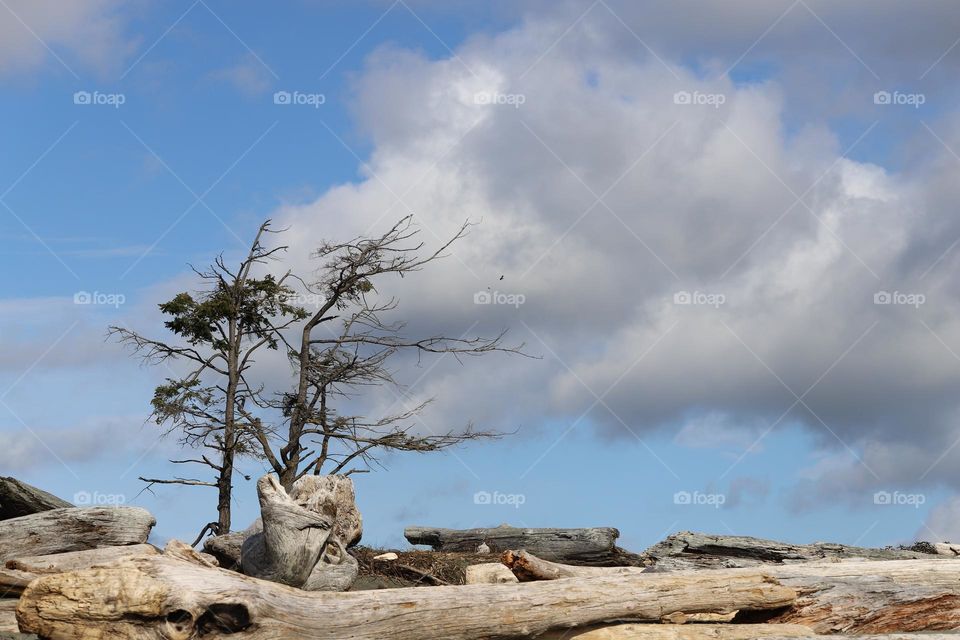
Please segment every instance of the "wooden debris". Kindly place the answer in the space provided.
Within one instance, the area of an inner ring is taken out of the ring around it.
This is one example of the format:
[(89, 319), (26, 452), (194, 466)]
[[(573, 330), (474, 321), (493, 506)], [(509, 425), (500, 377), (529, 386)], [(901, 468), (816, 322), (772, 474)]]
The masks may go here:
[(15, 599), (0, 599), (0, 633), (7, 632), (19, 632), (19, 627), (16, 620), (15, 612), (18, 601)]
[(89, 507), (56, 509), (8, 520), (0, 521), (0, 561), (4, 562), (12, 558), (76, 551), (107, 546), (116, 546), (145, 543), (155, 522), (154, 517), (145, 509), (134, 507)]
[(25, 589), (30, 582), (38, 576), (34, 574), (11, 569), (0, 568), (0, 598), (11, 598), (18, 597)]
[(331, 639), (421, 640), (425, 638), (454, 638), (465, 640), (537, 635), (544, 631), (622, 619), (655, 621), (674, 612), (776, 611), (792, 604), (797, 593), (757, 573), (703, 572), (697, 575), (643, 574), (544, 582), (524, 585), (475, 585), (337, 593), (311, 593), (220, 569), (208, 568), (166, 556), (137, 557), (114, 565), (42, 577), (31, 583), (22, 597), (17, 614), (21, 629), (55, 640), (84, 638), (137, 639), (185, 639), (199, 636), (211, 640), (231, 635), (232, 640)]
[(466, 572), (466, 584), (502, 584), (517, 583), (519, 579), (506, 567), (500, 563), (484, 563), (467, 567)]
[[(795, 623), (806, 625), (820, 633), (880, 633), (952, 630), (960, 628), (960, 562), (946, 561), (930, 555), (925, 559), (875, 561), (863, 560), (767, 565), (762, 568), (763, 573), (777, 579), (781, 584), (795, 588), (800, 595), (792, 607), (772, 615), (738, 616), (738, 621)], [(628, 576), (651, 575), (696, 576), (727, 576), (752, 575), (757, 569), (725, 569), (692, 571), (658, 572), (637, 568), (603, 568), (565, 567), (519, 551), (502, 554), (505, 565), (512, 567), (520, 580), (538, 579), (545, 580), (593, 575)]]
[(707, 624), (685, 625), (661, 624), (617, 624), (613, 625), (599, 625), (585, 630), (570, 630), (559, 632), (548, 632), (537, 640), (751, 640), (757, 638), (810, 638), (815, 636), (809, 628), (799, 625), (777, 624)]
[(14, 558), (6, 561), (5, 567), (35, 574), (59, 573), (87, 568), (96, 565), (108, 563), (140, 555), (155, 555), (159, 552), (150, 544), (136, 544), (125, 546), (107, 547), (47, 555)]
[[(692, 532), (679, 532), (652, 546), (643, 553), (650, 564), (662, 570), (750, 567), (773, 563), (810, 562), (837, 559), (861, 558), (872, 560), (915, 559), (929, 559), (936, 556), (920, 552), (897, 549), (875, 549), (820, 542), (811, 544), (799, 545), (750, 537), (714, 535)], [(528, 549), (537, 556), (536, 551)], [(522, 548), (521, 544), (514, 548)]]
[(327, 491), (313, 499), (308, 496), (300, 488), (297, 501), (288, 495), (274, 475), (268, 474), (259, 479), (257, 486), (261, 509), (262, 532), (254, 534), (245, 540), (241, 549), (241, 570), (247, 575), (312, 591), (342, 591), (349, 588), (358, 573), (358, 562), (347, 553), (345, 546), (333, 530), (339, 505), (326, 502), (320, 498), (334, 499), (335, 493)]
[(73, 507), (74, 505), (49, 493), (11, 477), (0, 477), (0, 520), (10, 519), (54, 509)]
[(474, 553), (481, 544), (488, 545), (490, 552), (497, 553), (511, 549), (523, 548), (545, 559), (575, 564), (610, 565), (618, 562), (618, 553), (615, 544), (620, 532), (614, 528), (564, 529), (537, 529), (502, 526), (496, 528), (459, 530), (413, 526), (405, 529), (404, 536), (412, 544), (430, 545), (436, 551), (469, 552)]

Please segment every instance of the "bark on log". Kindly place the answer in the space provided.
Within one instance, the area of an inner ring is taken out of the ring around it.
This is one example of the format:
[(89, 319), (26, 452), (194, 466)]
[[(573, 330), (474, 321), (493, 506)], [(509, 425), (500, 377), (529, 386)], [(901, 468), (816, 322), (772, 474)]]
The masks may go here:
[(158, 555), (157, 549), (150, 544), (136, 544), (125, 546), (107, 547), (63, 553), (14, 558), (5, 562), (5, 568), (38, 574), (60, 573), (88, 568), (97, 565), (105, 564), (141, 555)]
[(791, 605), (796, 593), (755, 572), (732, 576), (708, 571), (695, 575), (644, 574), (546, 582), (524, 585), (472, 585), (339, 593), (306, 592), (221, 569), (207, 568), (166, 556), (134, 558), (114, 565), (42, 577), (31, 583), (21, 599), (17, 614), (20, 628), (52, 640), (104, 639), (119, 640), (185, 640), (193, 637), (269, 640), (346, 640), (421, 640), (425, 638), (472, 640), (536, 635), (548, 630), (622, 619), (656, 621), (674, 612), (717, 612), (772, 610)]
[(49, 493), (11, 477), (0, 477), (0, 521), (55, 509), (73, 507), (74, 505)]
[[(274, 476), (268, 474), (258, 480), (257, 486), (260, 503), (263, 531), (247, 538), (241, 548), (241, 566), (243, 574), (312, 591), (343, 591), (351, 585), (358, 573), (358, 562), (346, 552), (345, 546), (334, 531), (338, 507), (328, 500), (310, 499), (301, 492), (297, 501), (289, 496)], [(326, 498), (332, 498), (333, 493), (327, 493)]]
[(642, 554), (648, 558), (648, 563), (665, 570), (748, 567), (771, 563), (806, 562), (834, 559), (859, 558), (874, 560), (915, 559), (930, 559), (938, 556), (919, 552), (895, 549), (876, 549), (821, 542), (809, 544), (792, 544), (750, 537), (715, 535), (692, 532), (679, 532), (652, 546)]
[[(879, 633), (960, 630), (960, 563), (927, 555), (928, 559), (913, 559), (878, 561), (851, 559), (844, 561), (766, 565), (762, 572), (797, 590), (799, 598), (788, 610), (760, 617), (738, 616), (739, 621), (793, 623), (806, 625), (820, 633)], [(617, 576), (656, 575), (690, 576), (695, 575), (735, 576), (754, 573), (758, 569), (721, 569), (701, 571), (652, 572), (648, 569), (632, 568), (596, 568), (565, 566), (543, 560), (522, 552), (507, 552), (501, 558), (520, 580), (564, 578), (603, 575)]]
[(555, 561), (576, 564), (609, 565), (618, 563), (620, 553), (614, 544), (620, 533), (616, 528), (560, 529), (537, 529), (502, 526), (496, 528), (459, 530), (413, 526), (405, 529), (404, 536), (412, 544), (431, 545), (435, 551), (476, 553), (476, 548), (484, 542), (489, 548), (491, 553), (499, 553), (509, 549), (524, 548), (540, 557)]
[(133, 507), (89, 507), (57, 509), (20, 517), (0, 522), (0, 563), (18, 557), (59, 553), (109, 546), (118, 546), (145, 543), (155, 522), (154, 517), (145, 509)]

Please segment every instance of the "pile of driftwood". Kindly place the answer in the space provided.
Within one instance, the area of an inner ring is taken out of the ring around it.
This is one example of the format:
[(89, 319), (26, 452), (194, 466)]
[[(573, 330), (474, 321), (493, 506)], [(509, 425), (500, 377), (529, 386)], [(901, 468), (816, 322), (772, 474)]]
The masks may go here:
[[(466, 568), (463, 585), (436, 578), (434, 586), (357, 591), (358, 562), (348, 548), (358, 542), (363, 528), (349, 479), (333, 476), (305, 478), (288, 493), (270, 476), (258, 481), (262, 518), (244, 531), (206, 540), (204, 554), (173, 540), (161, 551), (145, 543), (155, 519), (139, 508), (76, 508), (11, 479), (0, 479), (0, 534), (0, 638), (188, 640), (193, 638), (324, 639), (536, 638), (593, 640), (631, 638), (749, 638), (900, 634), (960, 630), (960, 549), (947, 544), (909, 550), (871, 549), (824, 543), (794, 545), (743, 537), (679, 533), (637, 555), (616, 548), (617, 529), (523, 529), (505, 526), (488, 529), (457, 530), (411, 527), (404, 532), (409, 542), (433, 546), (436, 554), (461, 554), (490, 560)], [(381, 554), (370, 562), (404, 563), (403, 552)]]

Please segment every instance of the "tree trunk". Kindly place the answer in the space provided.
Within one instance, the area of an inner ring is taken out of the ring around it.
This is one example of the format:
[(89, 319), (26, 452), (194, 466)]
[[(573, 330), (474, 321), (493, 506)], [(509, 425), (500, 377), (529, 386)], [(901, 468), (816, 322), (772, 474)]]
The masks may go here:
[(621, 553), (614, 544), (620, 532), (614, 528), (566, 529), (537, 529), (502, 526), (496, 528), (459, 530), (413, 526), (405, 529), (404, 536), (410, 543), (431, 545), (437, 551), (474, 553), (481, 544), (486, 544), (491, 552), (496, 553), (511, 549), (524, 548), (541, 557), (557, 561), (579, 564), (606, 565), (617, 564)]
[(88, 568), (95, 565), (105, 564), (133, 557), (144, 555), (155, 555), (159, 552), (154, 546), (147, 544), (133, 544), (135, 545), (106, 547), (86, 550), (44, 555), (20, 557), (8, 560), (4, 563), (6, 568), (37, 574), (60, 573)]
[(537, 635), (545, 631), (623, 619), (655, 621), (673, 613), (779, 610), (795, 601), (796, 593), (755, 572), (736, 574), (705, 572), (698, 575), (628, 575), (520, 585), (477, 585), (409, 588), (349, 593), (312, 593), (164, 556), (133, 558), (111, 566), (42, 577), (32, 583), (22, 597), (17, 616), (22, 629), (53, 640), (107, 638), (114, 640), (188, 639), (193, 637), (269, 640), (360, 640), (487, 639)]
[(0, 477), (0, 521), (59, 508), (73, 507), (74, 505), (51, 494), (11, 477)]
[[(928, 559), (913, 559), (878, 561), (861, 560), (767, 565), (758, 570), (795, 589), (801, 594), (793, 606), (784, 611), (758, 617), (740, 617), (740, 621), (759, 621), (804, 624), (821, 633), (881, 633), (948, 630), (960, 629), (960, 562), (928, 555)], [(623, 576), (653, 575), (674, 576), (734, 576), (753, 573), (759, 569), (723, 569), (692, 571), (658, 572), (637, 568), (604, 568), (565, 566), (540, 559), (523, 552), (506, 552), (502, 559), (521, 581), (533, 579), (545, 580), (598, 575)]]
[(19, 557), (68, 552), (107, 546), (116, 546), (145, 543), (155, 522), (154, 517), (144, 509), (136, 507), (88, 507), (57, 509), (25, 516), (0, 522), (0, 562)]
[(345, 546), (336, 533), (338, 506), (333, 492), (317, 493), (310, 490), (325, 485), (312, 476), (307, 476), (296, 482), (293, 491), (297, 499), (290, 496), (271, 473), (258, 480), (257, 487), (261, 508), (262, 532), (254, 534), (245, 540), (241, 549), (241, 569), (247, 575), (308, 590), (328, 590), (341, 591), (350, 587), (358, 572), (358, 562), (346, 552)]

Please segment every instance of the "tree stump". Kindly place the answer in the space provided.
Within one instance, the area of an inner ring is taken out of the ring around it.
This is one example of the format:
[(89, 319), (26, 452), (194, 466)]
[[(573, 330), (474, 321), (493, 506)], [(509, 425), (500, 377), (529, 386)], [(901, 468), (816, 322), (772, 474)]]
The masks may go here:
[[(292, 492), (296, 498), (288, 494), (273, 475), (266, 475), (258, 480), (257, 487), (261, 508), (262, 531), (247, 538), (241, 547), (241, 567), (243, 574), (311, 591), (341, 591), (347, 589), (357, 576), (358, 565), (355, 559), (346, 552), (346, 546), (336, 533), (338, 512), (342, 505), (335, 489), (336, 483), (317, 482), (311, 477), (305, 477), (296, 483)], [(354, 530), (348, 523), (341, 530), (352, 536)]]

